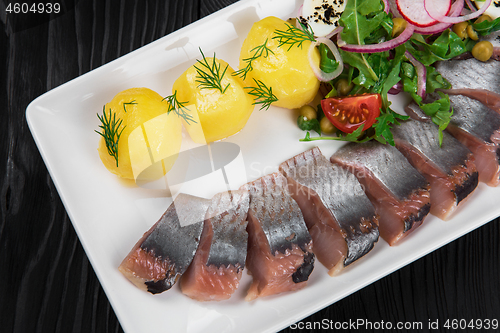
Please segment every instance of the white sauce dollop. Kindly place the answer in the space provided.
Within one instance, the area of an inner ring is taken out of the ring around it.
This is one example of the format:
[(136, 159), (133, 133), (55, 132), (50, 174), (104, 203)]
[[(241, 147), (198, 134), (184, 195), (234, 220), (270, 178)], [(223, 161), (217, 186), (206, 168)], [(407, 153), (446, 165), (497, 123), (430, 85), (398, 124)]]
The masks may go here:
[[(489, 16), (493, 19), (500, 17), (500, 0), (493, 0), (490, 5), (488, 9), (486, 10), (484, 14)], [(474, 2), (478, 8), (479, 9), (480, 9), (484, 6), (485, 2), (486, 1), (478, 1), (474, 0)]]
[(304, 0), (302, 11), (301, 21), (306, 23), (313, 29), (315, 37), (323, 37), (331, 33), (334, 29), (338, 27), (338, 21), (345, 8), (347, 0)]

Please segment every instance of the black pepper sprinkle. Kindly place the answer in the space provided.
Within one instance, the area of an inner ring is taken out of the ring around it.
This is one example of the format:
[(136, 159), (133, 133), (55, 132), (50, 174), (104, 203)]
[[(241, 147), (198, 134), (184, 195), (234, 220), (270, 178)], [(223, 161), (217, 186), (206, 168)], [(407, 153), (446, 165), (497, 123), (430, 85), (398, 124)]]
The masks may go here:
[[(337, 11), (337, 7), (343, 5), (345, 0), (331, 0), (330, 4), (328, 0), (323, 0), (321, 5), (313, 7), (315, 10), (313, 14), (306, 18), (301, 18), (301, 22), (305, 23), (304, 20), (312, 20), (317, 23), (321, 22), (327, 25), (333, 25), (338, 26), (337, 20), (341, 15), (343, 11)], [(332, 2), (336, 7), (332, 6)]]

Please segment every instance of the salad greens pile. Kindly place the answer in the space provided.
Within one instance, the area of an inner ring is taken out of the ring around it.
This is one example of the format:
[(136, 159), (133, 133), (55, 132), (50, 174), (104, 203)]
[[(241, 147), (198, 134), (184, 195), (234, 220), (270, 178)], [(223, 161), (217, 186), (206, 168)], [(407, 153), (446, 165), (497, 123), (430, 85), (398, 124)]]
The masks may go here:
[[(335, 137), (342, 140), (360, 142), (371, 138), (383, 143), (394, 144), (391, 128), (408, 117), (392, 111), (388, 95), (389, 91), (397, 85), (414, 100), (439, 128), (441, 141), (443, 131), (449, 123), (453, 113), (448, 95), (438, 91), (439, 97), (430, 102), (426, 102), (417, 94), (418, 80), (417, 69), (409, 59), (408, 53), (426, 67), (426, 93), (431, 94), (438, 89), (447, 89), (452, 86), (432, 67), (437, 61), (448, 60), (471, 50), (476, 43), (469, 39), (463, 40), (449, 28), (438, 35), (426, 36), (414, 33), (412, 37), (403, 44), (391, 50), (375, 53), (358, 53), (339, 50), (346, 67), (339, 77), (329, 82), (331, 90), (327, 97), (336, 96), (335, 85), (340, 79), (346, 79), (355, 85), (349, 95), (368, 93), (380, 93), (383, 101), (381, 112), (372, 128), (366, 131), (357, 131), (345, 136)], [(341, 39), (350, 44), (364, 45), (375, 44), (389, 40), (393, 29), (393, 15), (384, 11), (384, 3), (380, 0), (349, 0), (339, 21), (340, 26), (342, 26)], [(319, 67), (326, 72), (332, 72), (338, 65), (329, 49), (320, 45), (321, 62)], [(471, 22), (478, 35), (483, 36), (500, 29), (500, 18), (492, 21), (485, 21), (476, 24)], [(313, 140), (308, 133), (303, 141)], [(307, 124), (303, 124), (304, 130)]]

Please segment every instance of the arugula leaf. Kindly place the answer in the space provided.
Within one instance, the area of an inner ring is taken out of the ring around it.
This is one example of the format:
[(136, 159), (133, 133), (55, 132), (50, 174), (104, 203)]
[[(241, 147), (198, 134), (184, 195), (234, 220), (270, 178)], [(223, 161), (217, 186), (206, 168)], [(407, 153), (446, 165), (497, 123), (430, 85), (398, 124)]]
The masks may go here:
[(318, 48), (319, 48), (320, 56), (320, 69), (327, 73), (329, 73), (333, 72), (338, 68), (339, 64), (335, 59), (332, 52), (331, 51), (325, 44), (320, 44)]
[(383, 113), (378, 117), (377, 116), (376, 122), (373, 126), (375, 129), (375, 135), (374, 139), (384, 144), (388, 143), (394, 147), (395, 143), (391, 131), (392, 125), (399, 125), (398, 119), (401, 120), (406, 120), (410, 117), (399, 114), (394, 111), (388, 107), (387, 112)]
[(428, 94), (432, 94), (436, 89), (449, 89), (451, 88), (451, 84), (438, 72), (437, 72), (435, 68), (431, 66), (426, 66), (427, 73), (426, 84), (426, 91)]
[[(364, 45), (375, 40), (381, 40), (384, 31), (387, 32), (392, 21), (388, 15), (384, 12), (384, 8), (381, 1), (349, 0), (338, 23), (344, 28), (341, 34), (341, 38), (347, 43), (351, 44)], [(365, 87), (373, 85), (379, 79), (367, 59), (368, 55), (361, 53), (353, 53), (340, 50), (341, 55), (345, 63), (355, 67), (359, 70), (362, 77), (360, 81)]]
[[(411, 63), (407, 62), (403, 62), (401, 65), (401, 70), (400, 75), (402, 79), (403, 85), (403, 91), (413, 94), (417, 94), (417, 84), (418, 79), (415, 68)], [(430, 66), (426, 66), (426, 93), (431, 94), (437, 89), (447, 89), (451, 88), (451, 84), (444, 78), (442, 76), (434, 67)]]
[(490, 21), (484, 20), (483, 22), (477, 23), (472, 23), (472, 26), (477, 33), (478, 35), (483, 36), (491, 34), (493, 32), (500, 30), (500, 17), (499, 17), (494, 20)]
[(426, 66), (430, 66), (437, 61), (448, 60), (467, 51), (467, 47), (460, 37), (450, 30), (445, 30), (431, 45), (424, 41), (423, 37), (416, 34), (405, 43), (406, 49), (417, 59)]
[(339, 52), (342, 58), (344, 63), (356, 68), (359, 70), (360, 74), (363, 78), (359, 83), (352, 81), (356, 84), (363, 84), (366, 86), (370, 86), (374, 84), (378, 79), (378, 77), (368, 62), (366, 58), (366, 54), (361, 53), (349, 52), (340, 49)]
[(386, 13), (382, 10), (384, 9), (381, 1), (349, 0), (339, 21), (340, 26), (344, 27), (340, 37), (347, 43), (352, 44), (365, 45), (365, 39), (371, 35), (374, 31), (378, 30), (381, 24), (386, 18)]
[(303, 130), (308, 131), (312, 130), (316, 131), (320, 136), (321, 134), (320, 123), (318, 119), (314, 119), (308, 120), (306, 117), (299, 115), (297, 120), (297, 124), (300, 129)]
[(430, 103), (422, 103), (422, 99), (417, 95), (412, 95), (412, 96), (419, 106), (424, 112), (426, 115), (430, 116), (432, 121), (439, 127), (439, 143), (441, 146), (442, 142), (443, 136), (442, 132), (445, 130), (449, 123), (453, 114), (453, 110), (451, 107), (449, 96), (439, 91), (438, 92), (440, 99), (437, 99)]
[(370, 137), (365, 137), (361, 139), (360, 138), (364, 133), (363, 134), (363, 129), (364, 125), (361, 125), (360, 127), (351, 133), (343, 135), (337, 136), (328, 136), (314, 137), (310, 137), (310, 133), (308, 131), (306, 134), (305, 138), (299, 140), (299, 141), (304, 142), (324, 140), (343, 141), (355, 142), (360, 143), (368, 141), (372, 138)]
[(391, 68), (385, 80), (381, 85), (381, 89), (380, 93), (382, 97), (383, 105), (383, 109), (388, 108), (389, 104), (387, 99), (388, 91), (401, 80), (400, 75), (400, 70), (405, 53), (406, 49), (403, 44), (395, 49), (395, 54), (394, 58), (390, 61)]

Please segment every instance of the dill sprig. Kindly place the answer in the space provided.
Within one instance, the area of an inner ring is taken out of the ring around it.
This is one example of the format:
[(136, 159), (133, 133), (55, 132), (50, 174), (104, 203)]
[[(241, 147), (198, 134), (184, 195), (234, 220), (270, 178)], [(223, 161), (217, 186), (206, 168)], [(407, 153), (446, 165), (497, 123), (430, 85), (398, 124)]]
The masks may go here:
[(109, 155), (115, 158), (116, 162), (116, 166), (118, 167), (118, 143), (121, 135), (126, 126), (120, 129), (122, 122), (121, 118), (116, 119), (116, 113), (112, 114), (111, 107), (109, 110), (109, 116), (107, 116), (105, 110), (105, 106), (103, 106), (103, 115), (101, 116), (97, 114), (98, 119), (101, 121), (101, 125), (98, 126), (102, 129), (102, 133), (96, 130), (94, 131), (99, 134), (104, 138), (107, 149)]
[(254, 105), (261, 103), (260, 110), (264, 109), (268, 109), (272, 103), (278, 101), (278, 98), (274, 95), (272, 91), (272, 87), (267, 87), (263, 82), (259, 80), (253, 79), (257, 86), (255, 87), (244, 87), (249, 90), (248, 94), (254, 96)]
[(302, 48), (302, 44), (306, 41), (310, 41), (314, 42), (315, 40), (313, 31), (310, 26), (305, 26), (299, 19), (300, 29), (288, 23), (285, 23), (288, 27), (286, 31), (280, 30), (276, 30), (273, 39), (277, 39), (279, 43), (279, 47), (285, 45), (289, 45), (288, 51), (295, 45), (298, 47)]
[(222, 87), (222, 78), (223, 78), (228, 67), (228, 64), (221, 73), (221, 65), (216, 62), (215, 52), (214, 54), (212, 64), (210, 64), (204, 55), (200, 47), (200, 51), (203, 57), (203, 61), (197, 60), (200, 66), (201, 67), (194, 66), (198, 73), (196, 81), (199, 85), (200, 89), (218, 89), (222, 94), (226, 91), (229, 86), (228, 83), (226, 87)]
[(244, 80), (246, 79), (246, 75), (251, 71), (253, 70), (252, 63), (252, 62), (258, 58), (264, 56), (262, 57), (267, 58), (269, 54), (270, 53), (274, 54), (274, 52), (270, 49), (267, 46), (268, 39), (266, 39), (266, 41), (261, 45), (257, 46), (251, 50), (249, 52), (253, 52), (252, 56), (248, 58), (243, 59), (243, 62), (247, 62), (245, 68), (239, 70), (234, 72), (232, 75), (235, 76), (239, 76)]
[(197, 123), (192, 116), (186, 111), (187, 107), (184, 105), (190, 102), (182, 102), (178, 101), (176, 94), (177, 94), (177, 90), (176, 90), (173, 95), (168, 96), (163, 99), (162, 101), (167, 101), (168, 103), (168, 109), (167, 113), (174, 111), (177, 115), (185, 120), (188, 125), (189, 123), (190, 122)]
[(123, 103), (123, 107), (125, 112), (127, 112), (126, 105), (136, 105), (138, 104), (134, 99), (133, 101), (125, 103)]

